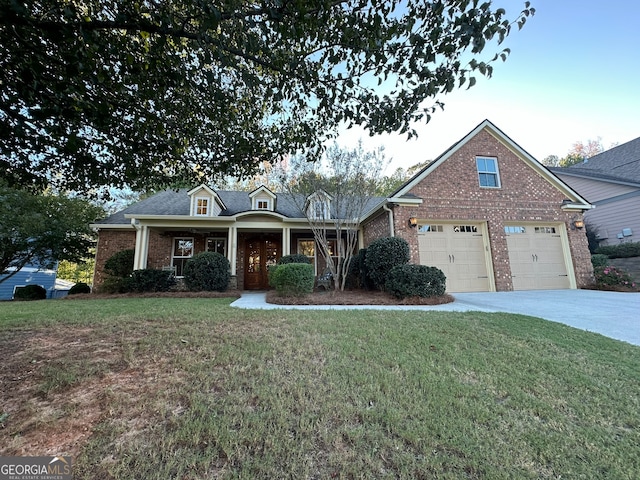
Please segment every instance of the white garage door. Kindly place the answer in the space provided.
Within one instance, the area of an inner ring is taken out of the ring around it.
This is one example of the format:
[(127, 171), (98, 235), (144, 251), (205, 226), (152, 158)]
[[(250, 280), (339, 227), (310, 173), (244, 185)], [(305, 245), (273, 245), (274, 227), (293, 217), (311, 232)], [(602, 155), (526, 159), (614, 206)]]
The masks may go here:
[(482, 225), (478, 224), (451, 224), (432, 222), (425, 222), (418, 225), (418, 235), (420, 263), (424, 265), (436, 267), (443, 271), (447, 278), (446, 282), (447, 292), (462, 292), (489, 291), (490, 287)]
[(548, 225), (506, 225), (505, 228), (514, 290), (557, 289), (566, 289), (571, 287), (562, 246), (562, 240), (559, 227)]

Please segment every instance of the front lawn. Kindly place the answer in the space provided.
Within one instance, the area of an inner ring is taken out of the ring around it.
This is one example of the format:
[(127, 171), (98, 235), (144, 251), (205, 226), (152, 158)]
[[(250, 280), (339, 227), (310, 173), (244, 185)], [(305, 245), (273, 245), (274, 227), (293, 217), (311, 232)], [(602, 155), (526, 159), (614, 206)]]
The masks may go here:
[(554, 323), (519, 315), (476, 313), (361, 311), (248, 311), (229, 308), (230, 299), (187, 298), (125, 298), (108, 300), (16, 302), (0, 304), (0, 455), (73, 454), (75, 479), (328, 478), (390, 478), (487, 479), (538, 478), (639, 479), (640, 475), (640, 348)]

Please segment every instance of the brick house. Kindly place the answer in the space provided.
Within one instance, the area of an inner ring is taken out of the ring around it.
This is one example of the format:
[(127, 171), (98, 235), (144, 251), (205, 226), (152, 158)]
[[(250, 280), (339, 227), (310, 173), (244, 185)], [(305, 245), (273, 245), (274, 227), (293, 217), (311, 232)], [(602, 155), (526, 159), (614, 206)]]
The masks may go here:
[[(490, 122), (486, 120), (403, 185), (387, 198), (371, 198), (359, 228), (361, 248), (380, 237), (398, 236), (408, 240), (412, 262), (435, 266), (445, 271), (448, 292), (582, 288), (594, 282), (585, 232), (581, 225), (583, 212), (592, 207), (588, 202), (532, 157)], [(200, 251), (218, 251), (229, 258), (232, 277), (240, 289), (267, 289), (267, 268), (283, 255), (298, 253), (306, 254), (316, 267), (316, 274), (322, 268), (312, 234), (299, 203), (286, 194), (277, 194), (262, 186), (252, 192), (216, 191), (202, 185), (191, 190), (164, 191), (94, 224), (99, 234), (94, 285), (102, 284), (104, 262), (118, 250), (135, 248), (134, 268), (174, 268), (179, 277), (185, 261)]]

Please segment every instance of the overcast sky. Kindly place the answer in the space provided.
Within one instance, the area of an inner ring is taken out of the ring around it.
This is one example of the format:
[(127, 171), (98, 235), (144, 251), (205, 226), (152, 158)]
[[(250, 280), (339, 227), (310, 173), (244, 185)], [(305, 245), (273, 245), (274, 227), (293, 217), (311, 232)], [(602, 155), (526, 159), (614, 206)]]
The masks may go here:
[[(531, 0), (536, 12), (521, 31), (514, 30), (502, 46), (511, 48), (511, 54), (507, 61), (496, 65), (492, 79), (478, 79), (478, 84), (469, 90), (458, 90), (440, 99), (445, 102), (445, 110), (436, 112), (429, 124), (417, 126), (420, 138), (408, 142), (405, 135), (386, 135), (372, 138), (362, 131), (352, 130), (342, 135), (337, 142), (345, 146), (353, 146), (360, 137), (368, 149), (384, 145), (387, 157), (392, 159), (391, 170), (435, 158), (487, 118), (539, 161), (550, 155), (565, 156), (575, 141), (601, 138), (606, 149), (614, 143), (624, 143), (640, 136), (640, 0)], [(525, 3), (519, 0), (493, 0), (496, 7), (503, 6), (514, 19)]]

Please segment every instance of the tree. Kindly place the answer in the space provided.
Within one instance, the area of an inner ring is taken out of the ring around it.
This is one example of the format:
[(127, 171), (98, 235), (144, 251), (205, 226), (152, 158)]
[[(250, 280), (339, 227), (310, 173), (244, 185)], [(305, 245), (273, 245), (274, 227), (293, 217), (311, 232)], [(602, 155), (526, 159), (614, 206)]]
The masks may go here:
[(559, 166), (566, 167), (584, 162), (587, 159), (605, 151), (605, 149), (602, 144), (602, 140), (599, 136), (596, 141), (590, 139), (585, 143), (578, 141), (574, 143), (571, 149), (566, 156), (559, 161)]
[(491, 76), (494, 61), (507, 59), (508, 48), (485, 56), (509, 35), (514, 24), (521, 28), (534, 11), (529, 4), (510, 20), (504, 8), (468, 0), (431, 1), (415, 0), (283, 0), (206, 2), (191, 0), (165, 0), (133, 2), (126, 0), (0, 0), (0, 175), (11, 187), (52, 185), (57, 188), (97, 194), (107, 192), (106, 186), (139, 188), (168, 186), (177, 177), (197, 181), (225, 175), (248, 176), (259, 163), (303, 150), (312, 158), (320, 158), (326, 139), (334, 137), (338, 125), (360, 125), (373, 135), (394, 130), (414, 136), (413, 122), (428, 122), (441, 96), (458, 87), (475, 85), (476, 75)]
[(380, 173), (385, 162), (383, 150), (364, 151), (361, 141), (356, 149), (349, 150), (333, 145), (327, 151), (323, 162), (310, 163), (303, 157), (294, 158), (288, 170), (283, 171), (282, 184), (292, 200), (305, 215), (312, 230), (318, 251), (324, 260), (334, 279), (334, 285), (336, 289), (344, 290), (352, 257), (357, 252), (358, 242), (358, 230), (363, 217), (376, 199), (372, 199), (380, 184)]
[(103, 210), (83, 199), (49, 195), (37, 195), (0, 185), (0, 274), (5, 275), (0, 280), (2, 282), (13, 276), (22, 268), (30, 264), (36, 264), (50, 268), (56, 261), (65, 260), (76, 262), (87, 257), (89, 248), (94, 245), (93, 234), (88, 224), (103, 215)]
[(543, 159), (541, 163), (546, 166), (549, 167), (556, 167), (560, 166), (560, 158), (556, 155), (549, 155)]

